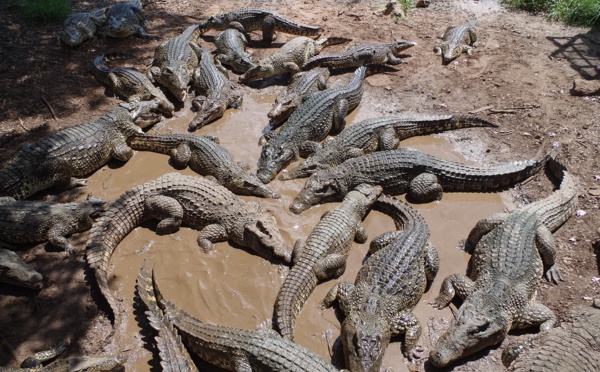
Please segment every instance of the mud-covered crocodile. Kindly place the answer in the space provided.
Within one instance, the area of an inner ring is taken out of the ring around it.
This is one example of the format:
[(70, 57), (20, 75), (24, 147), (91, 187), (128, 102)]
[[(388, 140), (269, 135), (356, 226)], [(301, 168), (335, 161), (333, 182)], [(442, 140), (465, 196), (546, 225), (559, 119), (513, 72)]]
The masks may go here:
[(62, 29), (56, 34), (59, 41), (61, 41), (67, 45), (73, 47), (81, 44), (89, 39), (93, 38), (98, 30), (98, 27), (106, 22), (106, 13), (108, 8), (102, 8), (94, 11), (75, 13), (70, 15), (64, 22)]
[(240, 77), (240, 81), (247, 82), (260, 79), (265, 79), (277, 75), (285, 73), (297, 73), (302, 69), (309, 59), (320, 53), (321, 50), (327, 46), (339, 44), (351, 41), (351, 39), (336, 37), (327, 38), (317, 41), (311, 38), (305, 37), (297, 37), (284, 44), (277, 52), (259, 61), (251, 68)]
[(443, 63), (448, 63), (455, 59), (463, 52), (465, 52), (469, 55), (473, 55), (473, 47), (477, 47), (477, 38), (474, 28), (476, 23), (476, 19), (464, 25), (454, 26), (449, 26), (440, 37), (443, 41), (435, 46), (433, 50), (436, 55), (442, 55)]
[(114, 323), (117, 329), (120, 322), (119, 308), (108, 286), (108, 266), (110, 258), (119, 243), (134, 229), (146, 221), (153, 219), (160, 220), (155, 230), (159, 234), (168, 234), (177, 231), (182, 224), (200, 230), (197, 241), (202, 250), (207, 251), (213, 249), (213, 243), (228, 240), (242, 247), (247, 247), (268, 259), (290, 262), (291, 254), (279, 231), (274, 217), (264, 211), (257, 203), (245, 202), (224, 187), (213, 181), (199, 176), (187, 176), (177, 173), (169, 173), (126, 192), (109, 206), (93, 225), (87, 245), (86, 255), (89, 266), (93, 271), (100, 290), (109, 305), (114, 317)]
[(281, 196), (267, 188), (258, 178), (255, 174), (247, 173), (248, 166), (244, 163), (236, 161), (228, 150), (221, 146), (217, 137), (207, 135), (199, 136), (187, 134), (159, 134), (153, 135), (141, 134), (134, 137), (129, 143), (132, 149), (140, 151), (150, 151), (170, 155), (171, 164), (177, 168), (184, 168), (188, 166), (194, 171), (204, 176), (214, 177), (216, 181), (236, 194), (274, 198), (278, 198)]
[(407, 115), (387, 116), (363, 120), (346, 128), (335, 137), (326, 139), (321, 146), (317, 146), (317, 150), (311, 154), (299, 165), (280, 176), (281, 180), (289, 180), (297, 178), (307, 177), (316, 171), (338, 165), (349, 159), (364, 155), (379, 150), (389, 150), (397, 148), (400, 141), (415, 136), (423, 135), (464, 128), (483, 127), (497, 127), (497, 125), (474, 116), (469, 116), (406, 114)]
[(337, 300), (345, 316), (341, 331), (341, 338), (347, 367), (352, 371), (365, 371), (378, 372), (386, 349), (392, 337), (404, 334), (403, 354), (411, 361), (415, 356), (415, 348), (421, 333), (421, 326), (416, 316), (410, 312), (420, 300), (428, 282), (433, 280), (439, 268), (439, 260), (437, 252), (430, 241), (429, 228), (421, 215), (406, 203), (386, 195), (381, 195), (373, 205), (373, 209), (389, 214), (394, 220), (397, 230), (385, 233), (372, 240), (369, 251), (371, 255), (357, 274), (354, 284), (347, 282), (339, 282), (329, 292), (323, 302), (324, 307), (329, 307)]
[(205, 21), (200, 23), (199, 28), (203, 30), (203, 33), (211, 29), (222, 31), (232, 27), (245, 34), (251, 31), (262, 30), (263, 42), (270, 44), (276, 37), (275, 31), (302, 36), (317, 36), (321, 34), (323, 28), (301, 24), (287, 19), (275, 12), (269, 10), (254, 8), (242, 8), (229, 12), (215, 15), (210, 17)]
[(556, 261), (556, 245), (552, 233), (570, 218), (577, 206), (577, 185), (571, 175), (555, 160), (550, 160), (547, 165), (551, 173), (561, 180), (560, 188), (547, 197), (509, 213), (494, 214), (478, 222), (468, 236), (466, 248), (472, 252), (469, 277), (461, 274), (453, 274), (444, 279), (438, 296), (433, 305), (440, 309), (444, 308), (457, 296), (464, 300), (453, 321), (431, 350), (429, 360), (436, 366), (440, 367), (448, 365), (459, 359), (501, 342), (510, 330), (539, 326), (540, 331), (546, 332), (553, 328), (557, 319), (552, 310), (534, 300), (545, 267), (548, 281), (557, 283), (562, 277)]
[(369, 64), (375, 64), (380, 65), (384, 64), (397, 65), (405, 62), (399, 58), (401, 52), (415, 45), (417, 43), (398, 39), (388, 43), (378, 44), (366, 44), (349, 47), (345, 52), (339, 54), (325, 55), (318, 55), (308, 60), (304, 67), (307, 70), (317, 67), (327, 67), (333, 69), (339, 69), (362, 66)]
[(557, 151), (552, 151), (544, 156), (540, 156), (533, 160), (528, 160), (498, 163), (485, 166), (476, 166), (447, 161), (412, 149), (402, 148), (394, 150), (381, 151), (350, 159), (339, 165), (313, 173), (293, 201), (290, 210), (298, 214), (316, 204), (340, 199), (357, 185), (363, 183), (382, 186), (385, 193), (392, 195), (407, 193), (410, 198), (417, 202), (428, 202), (441, 199), (442, 191), (465, 192), (484, 192), (500, 189), (522, 181), (533, 175), (542, 169), (547, 160), (556, 156)]
[(211, 54), (207, 49), (202, 49), (199, 64), (193, 71), (192, 82), (193, 87), (197, 94), (192, 103), (197, 112), (196, 116), (189, 124), (189, 130), (194, 130), (222, 117), (227, 108), (240, 106), (242, 102), (242, 98), (228, 78), (228, 72), (218, 61), (214, 62)]
[(518, 372), (532, 371), (537, 372), (568, 371), (585, 371), (589, 372), (600, 371), (600, 300), (595, 300), (593, 306), (577, 306), (569, 310), (566, 319), (562, 320), (560, 327), (554, 328), (547, 332), (528, 336), (510, 343), (503, 353), (502, 358), (509, 371)]
[(283, 337), (293, 339), (293, 333), (296, 319), (306, 301), (318, 283), (341, 276), (345, 272), (347, 258), (354, 240), (363, 244), (367, 238), (367, 233), (362, 220), (383, 189), (378, 186), (372, 186), (364, 184), (358, 186), (346, 196), (340, 205), (325, 213), (305, 241), (297, 240), (294, 246), (292, 257), (293, 266), (286, 277), (278, 294), (275, 304), (275, 322), (279, 331)]
[(298, 159), (301, 152), (306, 152), (315, 146), (317, 142), (323, 140), (331, 130), (340, 131), (345, 127), (345, 116), (359, 104), (363, 94), (363, 82), (366, 72), (366, 67), (358, 67), (349, 83), (340, 87), (328, 89), (312, 94), (298, 109), (293, 112), (287, 122), (269, 140), (263, 147), (259, 158), (257, 175), (265, 184), (274, 179), (279, 172), (292, 161)]
[[(74, 178), (86, 176), (100, 168), (112, 159), (127, 161), (134, 155), (125, 141), (136, 133), (142, 133), (142, 128), (136, 124), (147, 125), (145, 114), (157, 108), (156, 101), (124, 104), (112, 109), (101, 117), (91, 122), (79, 124), (45, 137), (35, 142), (22, 145), (15, 155), (0, 171), (0, 196), (10, 196), (16, 199), (24, 199), (39, 191), (54, 187), (60, 189), (85, 185), (86, 180)], [(155, 123), (156, 119), (149, 122)]]
[(124, 98), (129, 102), (149, 101), (154, 100), (158, 102), (158, 109), (163, 113), (167, 115), (172, 115), (175, 109), (174, 105), (168, 100), (160, 89), (152, 84), (148, 77), (134, 68), (130, 67), (111, 68), (104, 63), (112, 60), (133, 58), (133, 55), (117, 53), (118, 54), (100, 55), (94, 60), (95, 72), (94, 76), (112, 92), (119, 95)]
[(138, 35), (144, 37), (150, 36), (144, 31), (145, 21), (142, 11), (143, 0), (130, 0), (128, 1), (118, 2), (108, 7), (106, 13), (106, 21), (99, 31), (99, 35), (117, 38), (126, 38), (132, 35)]
[(236, 29), (228, 28), (227, 30), (223, 31), (216, 36), (214, 41), (216, 48), (216, 52), (215, 61), (219, 61), (221, 64), (229, 66), (239, 73), (244, 73), (254, 65), (251, 55), (246, 50), (247, 44), (248, 44), (246, 36)]

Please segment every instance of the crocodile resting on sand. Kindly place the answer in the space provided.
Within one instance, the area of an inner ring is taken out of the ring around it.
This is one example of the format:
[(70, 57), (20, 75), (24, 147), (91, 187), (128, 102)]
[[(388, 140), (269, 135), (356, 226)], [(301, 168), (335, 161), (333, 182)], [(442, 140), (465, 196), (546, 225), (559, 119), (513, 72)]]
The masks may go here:
[(64, 22), (63, 27), (57, 34), (58, 40), (69, 46), (73, 47), (81, 44), (89, 39), (92, 39), (100, 26), (106, 22), (106, 13), (108, 8), (102, 8), (97, 10), (89, 12), (83, 12), (71, 14)]
[(215, 60), (220, 62), (221, 64), (229, 66), (239, 73), (244, 73), (254, 65), (251, 55), (246, 50), (247, 44), (247, 40), (243, 33), (235, 29), (230, 28), (216, 35), (214, 42), (217, 49)]
[(126, 2), (118, 2), (108, 7), (106, 14), (106, 23), (99, 31), (99, 35), (117, 38), (126, 38), (132, 35), (138, 35), (144, 37), (149, 37), (149, 35), (144, 31), (145, 21), (142, 11), (143, 1), (139, 0), (130, 0)]
[(477, 47), (477, 39), (474, 27), (476, 23), (476, 19), (465, 25), (455, 26), (449, 26), (444, 33), (439, 37), (444, 40), (435, 46), (433, 50), (436, 55), (442, 55), (443, 62), (447, 64), (459, 56), (462, 52), (466, 52), (469, 56), (473, 54), (473, 47)]

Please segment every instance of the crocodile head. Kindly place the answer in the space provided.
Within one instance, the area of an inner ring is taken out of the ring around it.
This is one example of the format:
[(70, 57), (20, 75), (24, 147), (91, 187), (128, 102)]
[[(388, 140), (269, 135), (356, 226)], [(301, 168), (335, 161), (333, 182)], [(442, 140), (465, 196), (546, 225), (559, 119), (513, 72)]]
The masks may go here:
[(309, 179), (299, 193), (294, 199), (289, 209), (292, 213), (299, 214), (308, 209), (313, 205), (328, 201), (340, 200), (343, 196), (347, 194), (349, 190), (343, 186), (342, 182), (338, 182), (337, 176), (332, 169), (319, 171), (311, 175)]
[(276, 74), (273, 64), (270, 63), (266, 64), (260, 63), (256, 64), (242, 75), (238, 78), (242, 82), (247, 82), (255, 80), (267, 78), (272, 76)]
[(82, 202), (78, 203), (74, 203), (75, 207), (73, 213), (77, 217), (78, 223), (78, 231), (83, 231), (89, 229), (93, 224), (95, 219), (101, 215), (107, 205), (108, 204), (104, 201), (96, 198), (90, 197), (88, 199)]
[(443, 63), (448, 63), (457, 58), (463, 51), (463, 47), (459, 45), (452, 45), (448, 42), (444, 42), (437, 45), (433, 50), (436, 55), (442, 55)]
[(207, 20), (199, 24), (199, 28), (204, 31), (211, 29), (221, 30), (225, 30), (229, 25), (229, 20), (222, 14), (210, 16)]
[(304, 161), (294, 168), (283, 174), (279, 178), (282, 180), (289, 180), (308, 177), (320, 170), (324, 170), (340, 163), (333, 161), (336, 159), (337, 151), (331, 148), (324, 147), (317, 152), (305, 159)]
[(103, 34), (114, 38), (125, 38), (138, 33), (144, 22), (141, 9), (131, 3), (117, 3), (108, 9), (106, 26), (102, 31)]
[(255, 66), (255, 65), (250, 56), (251, 55), (241, 55), (237, 58), (236, 58), (230, 62), (230, 66), (237, 72), (240, 73), (244, 73), (246, 72)]
[(486, 296), (480, 293), (475, 293), (468, 297), (458, 311), (454, 320), (446, 331), (439, 339), (431, 351), (429, 358), (435, 367), (444, 367), (459, 359), (477, 352), (502, 341), (510, 329), (512, 321), (508, 313), (502, 308), (509, 305), (503, 305), (490, 296)]
[(235, 185), (236, 190), (232, 190), (236, 194), (257, 196), (261, 197), (278, 199), (281, 197), (279, 193), (274, 192), (265, 186), (255, 174), (244, 173), (244, 175), (237, 180)]
[(169, 90), (175, 97), (178, 101), (183, 102), (187, 96), (187, 86), (191, 79), (192, 72), (188, 70), (184, 63), (172, 66), (168, 65), (164, 65), (159, 69), (151, 69), (150, 71), (154, 79)]
[(282, 237), (275, 219), (272, 215), (262, 210), (258, 203), (248, 202), (240, 211), (240, 222), (239, 226), (243, 229), (243, 232), (234, 233), (232, 237), (235, 242), (236, 236), (240, 239), (236, 243), (251, 249), (259, 255), (267, 259), (282, 262), (289, 264), (291, 261), (291, 250)]
[(258, 164), (257, 176), (264, 184), (268, 183), (274, 179), (279, 171), (296, 158), (293, 150), (281, 145), (272, 145), (267, 143), (262, 149)]
[(42, 275), (33, 269), (20, 259), (16, 253), (5, 249), (0, 248), (0, 282), (37, 290), (41, 289), (43, 286), (42, 279)]
[(58, 39), (67, 45), (72, 47), (81, 44), (89, 38), (87, 33), (83, 31), (77, 27), (67, 27), (57, 33)]
[(299, 105), (294, 98), (294, 96), (285, 94), (277, 97), (273, 106), (267, 115), (275, 124), (279, 124), (286, 120), (291, 114), (293, 109)]
[(393, 54), (396, 55), (403, 51), (416, 45), (418, 44), (415, 42), (407, 41), (399, 39), (396, 39), (393, 43), (392, 48)]
[(359, 311), (351, 311), (342, 324), (341, 337), (346, 364), (349, 370), (359, 372), (368, 371), (375, 372), (379, 371), (385, 351), (389, 343), (391, 336), (390, 326), (384, 317), (367, 312)]
[(227, 107), (226, 101), (227, 97), (214, 97), (210, 98), (202, 97), (202, 100), (196, 100), (192, 103), (198, 111), (195, 117), (189, 124), (189, 130), (192, 131), (222, 117)]

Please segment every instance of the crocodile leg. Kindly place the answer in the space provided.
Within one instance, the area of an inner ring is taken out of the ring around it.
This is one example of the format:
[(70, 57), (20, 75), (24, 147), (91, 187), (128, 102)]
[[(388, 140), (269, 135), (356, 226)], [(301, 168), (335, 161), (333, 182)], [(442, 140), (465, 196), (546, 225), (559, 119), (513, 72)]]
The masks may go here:
[(406, 62), (401, 59), (396, 57), (392, 52), (388, 52), (387, 57), (387, 63), (388, 63), (392, 65), (396, 65), (406, 63)]
[(366, 242), (368, 238), (368, 234), (366, 229), (363, 224), (359, 222), (358, 225), (355, 236), (354, 238), (355, 242), (362, 244)]
[(465, 244), (465, 252), (472, 254), (475, 247), (483, 236), (487, 234), (505, 222), (510, 215), (507, 213), (496, 213), (478, 221), (470, 233)]
[(111, 143), (111, 153), (112, 157), (120, 161), (125, 162), (129, 160), (133, 156), (134, 152), (127, 144), (124, 140), (118, 139), (114, 139)]
[(321, 146), (318, 142), (312, 141), (307, 141), (303, 143), (302, 143), (299, 150), (300, 154), (301, 157), (306, 158), (311, 154), (317, 151), (321, 148)]
[(429, 202), (431, 201), (440, 200), (443, 192), (442, 187), (438, 182), (437, 178), (434, 174), (428, 173), (422, 173), (414, 178), (410, 183), (409, 188), (409, 194), (415, 201), (422, 202)]
[(542, 332), (548, 331), (553, 328), (556, 323), (557, 318), (553, 311), (544, 305), (531, 301), (524, 310), (522, 316), (512, 323), (512, 329), (523, 329), (539, 325)]
[(315, 275), (319, 281), (324, 281), (333, 278), (337, 278), (341, 276), (345, 271), (346, 267), (346, 258), (344, 255), (337, 253), (326, 255), (323, 259), (315, 268)]
[(445, 278), (440, 289), (440, 293), (439, 294), (431, 305), (435, 308), (442, 309), (449, 305), (453, 298), (457, 295), (462, 299), (464, 299), (470, 295), (475, 289), (474, 282), (468, 277), (464, 275), (455, 273)]
[(404, 343), (402, 347), (402, 352), (407, 359), (411, 361), (417, 356), (415, 353), (415, 347), (421, 334), (422, 330), (419, 322), (415, 315), (406, 311), (402, 311), (395, 315), (390, 322), (391, 332), (392, 336), (405, 333)]
[(76, 252), (76, 247), (68, 241), (68, 240), (64, 235), (68, 233), (69, 227), (62, 225), (58, 224), (48, 229), (48, 240), (52, 245), (56, 247), (61, 248), (68, 254), (72, 254)]
[(150, 216), (160, 220), (157, 226), (156, 231), (159, 235), (170, 234), (179, 230), (183, 217), (183, 209), (180, 203), (176, 199), (162, 195), (155, 195), (147, 198), (144, 202), (145, 207)]
[(352, 292), (354, 288), (353, 284), (349, 282), (341, 282), (334, 285), (328, 293), (324, 299), (322, 303), (321, 308), (330, 308), (337, 299), (340, 309), (345, 313), (343, 314), (348, 314), (350, 309), (350, 304), (349, 299)]
[(548, 268), (545, 275), (548, 281), (558, 284), (558, 281), (564, 281), (559, 268), (555, 260), (556, 254), (556, 244), (551, 232), (546, 226), (542, 224), (538, 228), (536, 232), (536, 245), (543, 262)]
[(534, 341), (540, 338), (542, 334), (536, 334), (534, 335), (527, 335), (523, 338), (522, 338), (510, 343), (503, 351), (502, 356), (502, 363), (507, 367), (524, 351), (532, 347), (533, 347)]
[(213, 247), (213, 242), (226, 241), (228, 238), (228, 234), (224, 226), (217, 224), (212, 224), (203, 228), (200, 232), (197, 239), (198, 245), (206, 252), (210, 251)]
[(269, 44), (276, 40), (277, 36), (275, 32), (276, 20), (272, 15), (269, 15), (264, 18), (262, 25), (262, 30), (263, 42), (267, 44)]
[(170, 150), (170, 159), (172, 164), (175, 168), (182, 169), (186, 168), (189, 164), (192, 154), (192, 152), (188, 143), (180, 143), (177, 147)]
[(249, 362), (248, 357), (244, 355), (242, 351), (238, 350), (234, 351), (235, 355), (233, 357), (234, 371), (239, 372), (252, 372), (252, 368)]
[(370, 254), (373, 254), (380, 250), (385, 248), (402, 234), (402, 231), (396, 231), (390, 231), (383, 233), (372, 240), (370, 244), (369, 251)]
[(426, 277), (429, 282), (433, 281), (439, 269), (439, 257), (437, 251), (430, 241), (424, 248), (424, 266)]
[(348, 112), (349, 106), (349, 102), (345, 99), (342, 98), (334, 104), (333, 116), (332, 125), (332, 129), (337, 132), (342, 131), (346, 124), (345, 118)]
[(378, 134), (379, 140), (378, 139), (379, 146), (378, 146), (380, 150), (392, 150), (397, 148), (400, 142), (397, 136), (396, 132), (392, 126), (386, 126), (380, 130)]
[(468, 54), (466, 55), (472, 56), (473, 54), (473, 48), (471, 46), (465, 45), (463, 48), (463, 50)]

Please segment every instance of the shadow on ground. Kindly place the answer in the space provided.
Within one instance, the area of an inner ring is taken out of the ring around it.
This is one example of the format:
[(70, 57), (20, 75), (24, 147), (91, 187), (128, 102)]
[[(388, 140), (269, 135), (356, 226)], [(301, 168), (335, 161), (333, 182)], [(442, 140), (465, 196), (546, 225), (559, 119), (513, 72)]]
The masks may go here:
[(587, 80), (600, 78), (600, 72), (597, 68), (600, 64), (600, 26), (593, 26), (588, 32), (571, 37), (561, 37), (549, 36), (546, 38), (556, 46), (556, 50), (549, 56), (553, 58), (563, 58), (567, 60), (575, 71), (577, 71), (582, 78)]

